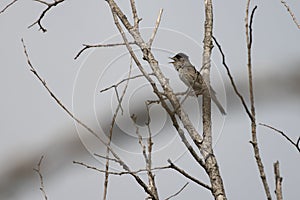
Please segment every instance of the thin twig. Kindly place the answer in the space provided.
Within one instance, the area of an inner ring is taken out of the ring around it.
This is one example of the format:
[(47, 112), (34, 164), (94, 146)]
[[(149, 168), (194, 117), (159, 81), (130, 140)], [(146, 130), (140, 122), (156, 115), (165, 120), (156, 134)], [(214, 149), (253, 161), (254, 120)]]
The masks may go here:
[(189, 183), (187, 182), (181, 189), (174, 194), (166, 198), (165, 200), (168, 200), (174, 197), (175, 197), (181, 193)]
[(145, 124), (146, 124), (148, 132), (148, 146), (147, 150), (148, 156), (146, 162), (146, 167), (148, 176), (149, 184), (150, 188), (155, 195), (158, 196), (157, 188), (155, 182), (155, 177), (151, 169), (152, 169), (152, 149), (154, 142), (153, 144), (152, 137), (152, 133), (150, 125), (151, 121), (150, 113), (150, 109), (148, 103), (149, 102), (145, 102), (147, 113), (147, 120)]
[(118, 160), (116, 159), (105, 156), (99, 155), (101, 154), (94, 153), (94, 155), (103, 159), (110, 159), (108, 160), (113, 161), (117, 163), (118, 163)]
[(46, 5), (47, 7), (41, 14), (40, 16), (35, 22), (28, 26), (28, 28), (30, 28), (37, 24), (38, 24), (39, 28), (39, 30), (43, 30), (41, 31), (46, 32), (47, 30), (48, 29), (44, 28), (41, 22), (41, 21), (44, 17), (47, 12), (53, 7), (56, 6), (61, 3), (65, 1), (63, 0), (54, 0), (54, 2), (52, 3), (48, 3), (44, 1), (39, 0), (35, 0), (35, 1)]
[(297, 20), (294, 14), (291, 10), (287, 3), (285, 1), (281, 0), (281, 2), (286, 8), (292, 18), (298, 29), (300, 29), (300, 25)]
[(298, 138), (296, 142), (295, 142), (287, 136), (284, 132), (269, 125), (263, 123), (259, 123), (259, 125), (264, 126), (273, 130), (277, 132), (283, 136), (285, 138), (294, 146), (295, 146), (295, 147), (299, 152), (300, 154), (300, 145), (299, 147), (300, 143), (299, 145), (300, 141), (300, 135)]
[[(143, 75), (137, 75), (135, 76), (134, 76), (123, 79), (120, 81), (116, 83), (115, 84), (101, 90), (100, 89), (100, 93), (101, 93), (110, 89), (118, 87), (120, 84), (124, 82), (129, 80), (138, 78), (143, 77), (145, 76)], [(151, 76), (155, 74), (154, 73), (150, 73), (147, 75)]]
[(170, 168), (173, 169), (181, 174), (192, 181), (205, 188), (211, 191), (212, 191), (212, 190), (211, 186), (200, 181), (196, 178), (192, 176), (186, 172), (182, 169), (177, 166), (169, 159), (168, 158), (169, 165), (170, 163)]
[(213, 35), (213, 39), (218, 48), (220, 53), (221, 53), (222, 59), (222, 63), (226, 70), (229, 78), (231, 82), (231, 86), (232, 85), (235, 92), (238, 97), (239, 97), (246, 112), (251, 121), (253, 121), (253, 120), (252, 116), (244, 99), (244, 98), (238, 90), (233, 78), (233, 77), (228, 66), (227, 65), (225, 59), (225, 55), (222, 49), (220, 44), (219, 44), (217, 40)]
[(160, 9), (156, 22), (154, 29), (148, 43), (149, 47), (151, 48), (153, 42), (157, 32), (161, 19), (162, 13), (163, 13), (163, 9)]
[(49, 199), (48, 198), (46, 194), (44, 185), (43, 176), (41, 172), (41, 165), (44, 158), (44, 155), (42, 155), (37, 165), (37, 168), (34, 168), (33, 170), (38, 173), (40, 181), (40, 190), (42, 193), (45, 200)]
[[(107, 47), (112, 47), (123, 46), (126, 44), (124, 43), (114, 43), (110, 44), (99, 44), (93, 45), (83, 44), (84, 48), (83, 48), (78, 52), (74, 58), (75, 61), (85, 50), (86, 50), (90, 48), (94, 48)], [(129, 42), (130, 45), (135, 44), (135, 42)]]
[(268, 200), (272, 200), (268, 182), (267, 181), (263, 163), (260, 154), (258, 144), (257, 133), (256, 116), (255, 112), (254, 93), (253, 83), (252, 70), (251, 52), (252, 42), (252, 25), (255, 11), (257, 8), (257, 6), (254, 7), (251, 14), (250, 21), (250, 25), (248, 24), (249, 22), (249, 12), (250, 0), (247, 1), (246, 9), (245, 26), (246, 30), (247, 48), (247, 65), (248, 71), (249, 87), (249, 91), (251, 108), (251, 112), (252, 118), (251, 125), (252, 139), (250, 142), (252, 145), (256, 162), (259, 172), (263, 185), (266, 196)]
[(4, 13), (5, 11), (6, 10), (11, 6), (19, 0), (13, 0), (13, 1), (4, 7), (0, 12), (0, 14)]
[[(108, 142), (108, 146), (110, 146), (113, 133), (113, 131), (117, 115), (120, 109), (122, 112), (123, 113), (122, 105), (121, 104), (127, 90), (132, 70), (132, 61), (131, 59), (130, 66), (127, 80), (125, 86), (125, 87), (122, 92), (121, 97), (119, 97), (118, 92), (116, 86), (115, 88), (116, 96), (117, 94), (118, 105), (115, 111), (114, 115), (112, 119), (111, 126), (109, 134)], [(105, 174), (104, 187), (103, 200), (105, 200), (107, 196), (107, 192), (109, 173), (108, 174), (109, 166), (109, 160), (110, 162), (109, 155), (109, 148), (107, 148), (106, 155), (107, 159), (106, 160), (106, 165), (105, 170), (106, 170)]]
[[(116, 172), (114, 171), (109, 171), (107, 172), (111, 175), (116, 175), (120, 176), (125, 175), (132, 175), (132, 173), (135, 174), (146, 172), (147, 172), (147, 169), (140, 169), (138, 170), (129, 172), (127, 171)], [(106, 173), (106, 170), (102, 170), (94, 166), (89, 165), (85, 163), (77, 161), (73, 161), (73, 165), (74, 164), (80, 165), (89, 169), (91, 169), (97, 171), (101, 173)], [(159, 170), (170, 169), (170, 166), (165, 166), (161, 167), (156, 167), (151, 169), (151, 171), (155, 171)]]
[(274, 167), (275, 181), (275, 192), (277, 200), (283, 200), (282, 187), (282, 182), (283, 178), (280, 176), (279, 161), (278, 161), (274, 163)]

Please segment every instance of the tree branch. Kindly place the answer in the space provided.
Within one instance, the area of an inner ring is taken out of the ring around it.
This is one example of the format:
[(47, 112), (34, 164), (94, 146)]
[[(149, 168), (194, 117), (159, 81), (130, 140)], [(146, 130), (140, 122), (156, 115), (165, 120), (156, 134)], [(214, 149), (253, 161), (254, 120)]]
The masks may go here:
[(168, 158), (169, 165), (170, 163), (170, 168), (173, 169), (181, 174), (192, 181), (201, 186), (211, 191), (212, 191), (212, 190), (211, 186), (200, 181), (186, 172), (182, 169), (177, 166), (169, 159)]
[(246, 30), (247, 48), (247, 56), (248, 60), (247, 65), (248, 70), (249, 88), (250, 101), (251, 105), (251, 111), (252, 119), (251, 125), (252, 139), (250, 143), (252, 144), (256, 161), (264, 188), (264, 190), (268, 200), (271, 200), (271, 195), (268, 183), (266, 177), (263, 163), (260, 154), (258, 145), (257, 134), (256, 116), (255, 112), (254, 93), (253, 85), (252, 68), (251, 58), (252, 36), (252, 24), (255, 11), (257, 8), (257, 6), (254, 7), (251, 13), (250, 21), (250, 25), (248, 24), (249, 20), (249, 12), (250, 0), (247, 1), (246, 9), (245, 26)]
[(283, 178), (280, 176), (279, 161), (278, 161), (274, 163), (274, 167), (275, 181), (275, 188), (276, 186), (275, 192), (277, 200), (283, 200), (282, 189), (282, 182)]
[(40, 190), (42, 193), (45, 200), (49, 199), (48, 198), (46, 194), (44, 185), (43, 176), (41, 172), (41, 166), (44, 156), (45, 155), (42, 155), (37, 165), (37, 168), (34, 168), (33, 170), (38, 173), (40, 181)]
[(174, 194), (166, 198), (165, 200), (168, 200), (174, 197), (175, 197), (181, 193), (189, 183), (187, 182), (181, 189)]
[(297, 20), (294, 14), (291, 10), (287, 3), (283, 0), (281, 0), (281, 2), (285, 7), (289, 13), (292, 18), (293, 21), (296, 25), (298, 29), (300, 29), (300, 25)]
[(225, 59), (225, 55), (223, 51), (222, 50), (221, 46), (218, 42), (216, 38), (213, 35), (213, 39), (217, 46), (222, 57), (222, 63), (226, 70), (229, 78), (231, 82), (231, 84), (233, 87), (234, 91), (238, 97), (239, 97), (246, 112), (251, 121), (253, 121), (253, 120), (252, 116), (244, 99), (240, 92), (238, 90), (233, 78), (233, 76), (232, 76), (228, 66), (227, 65)]
[(273, 127), (269, 125), (261, 123), (259, 123), (259, 125), (269, 128), (277, 132), (283, 136), (285, 138), (294, 146), (295, 146), (295, 147), (298, 151), (300, 154), (300, 145), (299, 147), (300, 139), (300, 135), (298, 138), (296, 142), (295, 142), (287, 136), (284, 132)]
[[(85, 50), (86, 50), (90, 48), (105, 47), (110, 47), (123, 46), (127, 44), (124, 43), (114, 43), (110, 44), (99, 44), (93, 45), (83, 44), (84, 47), (78, 52), (74, 58), (75, 61)], [(134, 42), (130, 42), (128, 43), (132, 45), (136, 43)]]
[(41, 22), (44, 17), (49, 10), (53, 7), (56, 6), (61, 3), (65, 1), (63, 0), (54, 0), (54, 2), (52, 3), (48, 3), (44, 1), (40, 0), (33, 0), (35, 1), (46, 5), (47, 7), (41, 14), (39, 18), (35, 22), (28, 26), (28, 28), (30, 28), (37, 24), (38, 24), (39, 28), (39, 30), (42, 30), (42, 32), (46, 32), (47, 30), (48, 29), (44, 28)]
[(5, 11), (15, 3), (19, 0), (13, 0), (13, 1), (4, 7), (0, 12), (0, 14), (4, 13)]

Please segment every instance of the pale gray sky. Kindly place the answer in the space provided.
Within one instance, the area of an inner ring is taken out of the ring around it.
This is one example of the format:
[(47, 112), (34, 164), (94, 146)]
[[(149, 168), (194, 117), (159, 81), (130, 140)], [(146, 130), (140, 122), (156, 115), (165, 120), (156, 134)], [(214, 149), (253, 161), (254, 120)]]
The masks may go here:
[[(121, 38), (113, 22), (109, 8), (105, 1), (84, 1), (74, 0), (65, 2), (47, 13), (42, 22), (48, 32), (42, 34), (36, 25), (30, 29), (26, 28), (37, 19), (44, 8), (42, 4), (32, 1), (19, 1), (5, 12), (0, 14), (1, 35), (0, 40), (0, 60), (2, 72), (0, 76), (2, 96), (0, 103), (1, 114), (0, 119), (0, 199), (26, 199), (37, 200), (42, 199), (38, 177), (32, 170), (40, 155), (45, 153), (46, 157), (43, 167), (46, 191), (50, 199), (102, 199), (103, 187), (103, 175), (73, 164), (73, 160), (83, 161), (101, 168), (102, 164), (92, 157), (91, 153), (104, 151), (99, 144), (87, 137), (80, 129), (76, 130), (73, 122), (51, 98), (28, 69), (20, 38), (24, 38), (32, 62), (49, 86), (65, 105), (90, 126), (101, 132), (100, 128), (107, 130), (116, 103), (113, 92), (99, 94), (100, 90), (125, 77), (129, 67), (129, 60), (124, 47), (90, 50), (85, 51), (77, 61), (73, 59), (83, 44), (91, 44), (119, 42)], [(300, 73), (299, 66), (300, 60), (299, 31), (284, 7), (279, 1), (253, 1), (252, 6), (258, 5), (253, 24), (253, 61), (255, 81), (257, 117), (259, 122), (267, 123), (283, 130), (295, 140), (299, 137), (298, 124), (300, 120), (299, 87)], [(215, 46), (213, 57), (213, 86), (227, 109), (228, 116), (222, 118), (217, 110), (214, 114), (215, 148), (228, 199), (265, 199), (249, 139), (250, 141), (250, 123), (239, 101), (232, 92), (226, 73), (221, 63), (219, 54)], [(154, 43), (154, 52), (163, 70), (170, 79), (172, 85), (179, 90), (185, 89), (168, 63), (168, 57), (182, 51), (188, 54), (193, 64), (199, 68), (201, 61), (204, 11), (202, 1), (157, 1), (137, 2), (138, 12), (143, 19), (140, 24), (144, 37), (149, 37), (160, 8), (164, 9), (160, 28)], [(241, 91), (247, 97), (247, 80), (245, 30), (244, 22), (246, 1), (214, 1), (214, 34), (222, 45), (229, 65)], [(286, 200), (299, 199), (298, 188), (300, 177), (299, 169), (300, 165), (299, 153), (283, 138), (274, 132), (262, 127), (258, 127), (258, 137), (270, 187), (274, 191), (273, 163), (279, 159), (283, 183), (283, 194)], [(125, 115), (117, 119), (117, 135), (114, 139), (115, 147), (128, 163), (137, 168), (141, 166), (143, 160), (137, 143), (133, 134), (134, 128), (127, 118), (129, 113), (143, 113), (143, 98), (153, 97), (144, 80), (135, 80), (129, 85), (128, 94), (124, 102)], [(206, 182), (207, 178), (202, 169), (196, 165), (184, 149), (176, 134), (161, 109), (157, 106), (153, 110), (153, 129), (156, 135), (154, 139), (154, 163), (158, 166), (165, 165), (167, 159), (177, 160), (177, 164)], [(145, 194), (130, 176), (116, 177), (111, 176), (107, 199), (145, 199)], [(159, 192), (162, 199), (174, 193), (188, 181), (174, 171), (159, 171), (156, 176)], [(211, 199), (210, 193), (191, 182), (184, 191), (174, 199)], [(197, 103), (195, 99), (190, 99), (186, 108), (196, 124), (201, 118), (196, 107)], [(300, 21), (300, 6), (294, 1), (287, 2)], [(130, 10), (128, 1), (121, 1), (120, 5), (128, 14)], [(11, 1), (6, 0), (0, 2), (0, 10)]]

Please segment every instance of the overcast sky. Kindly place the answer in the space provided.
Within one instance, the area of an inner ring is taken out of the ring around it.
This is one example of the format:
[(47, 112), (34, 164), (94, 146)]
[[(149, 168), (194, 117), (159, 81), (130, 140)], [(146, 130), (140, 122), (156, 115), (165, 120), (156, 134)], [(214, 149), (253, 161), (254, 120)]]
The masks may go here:
[[(121, 38), (113, 22), (109, 7), (105, 1), (92, 0), (88, 1), (73, 0), (64, 2), (51, 10), (42, 21), (48, 32), (42, 33), (36, 25), (29, 29), (27, 27), (37, 20), (45, 6), (37, 2), (20, 0), (0, 15), (1, 36), (0, 41), (0, 88), (2, 93), (0, 104), (0, 199), (26, 199), (37, 200), (42, 199), (38, 177), (32, 170), (40, 155), (45, 154), (45, 162), (43, 166), (46, 191), (50, 199), (102, 199), (103, 187), (103, 175), (73, 164), (73, 160), (81, 161), (102, 168), (103, 164), (92, 156), (95, 152), (100, 153), (104, 151), (103, 147), (81, 130), (53, 100), (29, 70), (20, 39), (24, 39), (31, 61), (50, 87), (61, 101), (81, 119), (104, 136), (108, 129), (114, 110), (117, 104), (113, 90), (100, 94), (99, 91), (126, 77), (128, 72), (130, 60), (125, 47), (86, 50), (77, 60), (73, 59), (84, 44), (95, 44), (121, 42)], [(285, 7), (278, 1), (253, 1), (251, 8), (258, 4), (253, 23), (253, 60), (258, 122), (268, 123), (286, 132), (294, 141), (299, 137), (298, 124), (300, 120), (300, 91), (298, 87), (300, 74), (300, 58), (299, 31)], [(215, 150), (228, 199), (266, 199), (250, 144), (250, 123), (239, 101), (232, 92), (226, 73), (222, 66), (219, 53), (215, 47), (213, 53), (212, 84), (228, 114), (223, 118), (214, 106), (214, 138)], [(143, 19), (140, 24), (144, 38), (149, 38), (160, 8), (164, 9), (160, 27), (153, 45), (153, 52), (163, 71), (170, 80), (170, 84), (178, 91), (186, 90), (184, 86), (179, 80), (175, 71), (168, 63), (168, 57), (180, 52), (188, 54), (193, 64), (199, 69), (201, 64), (204, 12), (203, 1), (157, 1), (137, 2), (138, 14)], [(244, 22), (246, 1), (228, 1), (213, 1), (214, 11), (214, 34), (221, 44), (226, 56), (227, 62), (243, 94), (247, 97), (246, 39)], [(117, 152), (135, 169), (143, 167), (143, 161), (133, 125), (128, 116), (134, 113), (138, 115), (138, 124), (143, 125), (145, 119), (144, 100), (154, 98), (152, 91), (143, 78), (130, 82), (124, 101), (124, 115), (118, 117), (113, 145)], [(286, 200), (298, 199), (300, 155), (294, 147), (278, 134), (258, 125), (258, 136), (261, 153), (273, 197), (274, 185), (273, 163), (279, 159), (283, 179), (283, 195)], [(166, 115), (159, 106), (153, 106), (151, 114), (154, 137), (154, 153), (153, 157), (155, 166), (164, 166), (169, 158), (198, 178), (208, 183), (207, 177), (201, 167), (197, 166), (185, 150)], [(117, 176), (110, 179), (108, 199), (145, 199), (145, 194), (130, 176)], [(170, 170), (157, 172), (156, 177), (160, 198), (165, 198), (177, 191), (188, 181), (175, 172)], [(176, 199), (211, 199), (211, 193), (191, 182)], [(195, 124), (201, 129), (201, 113), (197, 99), (191, 98), (186, 103), (186, 109)], [(290, 7), (300, 21), (300, 8), (296, 1), (288, 1)], [(131, 18), (129, 3), (121, 0), (119, 5)], [(0, 10), (11, 1), (0, 1)], [(139, 74), (138, 70), (134, 67), (132, 74)], [(141, 132), (145, 131), (145, 127), (141, 126)]]

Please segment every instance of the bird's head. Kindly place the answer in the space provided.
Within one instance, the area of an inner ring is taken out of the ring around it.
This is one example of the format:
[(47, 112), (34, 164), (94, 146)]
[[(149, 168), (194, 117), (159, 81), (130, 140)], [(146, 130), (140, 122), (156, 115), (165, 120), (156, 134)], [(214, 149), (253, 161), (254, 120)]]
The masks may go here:
[(186, 54), (182, 53), (179, 53), (177, 54), (173, 57), (169, 57), (172, 61), (168, 63), (172, 63), (174, 66), (176, 70), (178, 70), (183, 67), (191, 65), (190, 60), (189, 62), (189, 58)]

